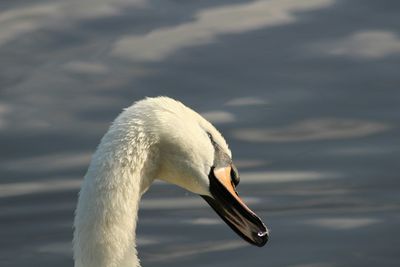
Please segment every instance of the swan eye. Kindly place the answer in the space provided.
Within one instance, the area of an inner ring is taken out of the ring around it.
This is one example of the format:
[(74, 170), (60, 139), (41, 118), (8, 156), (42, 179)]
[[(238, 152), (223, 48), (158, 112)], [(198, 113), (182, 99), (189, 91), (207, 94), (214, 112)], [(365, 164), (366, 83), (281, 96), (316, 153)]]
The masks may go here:
[(208, 137), (209, 137), (210, 140), (213, 146), (217, 145), (216, 144), (216, 142), (214, 140), (212, 135), (208, 132), (206, 132)]
[(240, 180), (240, 177), (237, 169), (232, 163), (231, 167), (231, 171), (230, 173), (231, 179), (234, 185), (237, 186), (239, 184)]

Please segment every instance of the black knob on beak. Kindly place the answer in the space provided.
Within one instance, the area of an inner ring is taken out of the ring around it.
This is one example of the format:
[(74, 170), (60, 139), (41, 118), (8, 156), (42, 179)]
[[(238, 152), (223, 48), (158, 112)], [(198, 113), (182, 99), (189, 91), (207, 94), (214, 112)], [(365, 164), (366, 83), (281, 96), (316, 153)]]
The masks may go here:
[(238, 185), (240, 181), (240, 177), (237, 169), (235, 165), (233, 163), (231, 166), (231, 171), (230, 173), (231, 179), (234, 185), (236, 186)]

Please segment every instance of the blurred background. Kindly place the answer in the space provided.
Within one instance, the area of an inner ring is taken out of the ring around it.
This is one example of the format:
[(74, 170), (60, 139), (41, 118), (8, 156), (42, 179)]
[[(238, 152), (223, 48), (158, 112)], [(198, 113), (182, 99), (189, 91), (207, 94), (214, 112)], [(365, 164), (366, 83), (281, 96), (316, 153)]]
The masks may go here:
[(219, 128), (230, 145), (242, 178), (239, 191), (252, 208), (264, 219), (271, 229), (271, 240), (265, 248), (257, 248), (246, 244), (224, 224), (202, 199), (174, 186), (156, 183), (142, 200), (138, 230), (139, 255), (145, 267), (168, 266), (322, 266), (399, 266), (400, 183), (399, 178), (400, 134), (400, 2), (393, 0), (252, 0), (191, 1), (175, 0), (13, 0), (0, 3), (0, 266), (73, 266), (71, 247), (72, 225), (78, 190), (94, 150), (113, 119), (126, 107), (146, 96), (166, 95), (177, 99), (201, 113)]

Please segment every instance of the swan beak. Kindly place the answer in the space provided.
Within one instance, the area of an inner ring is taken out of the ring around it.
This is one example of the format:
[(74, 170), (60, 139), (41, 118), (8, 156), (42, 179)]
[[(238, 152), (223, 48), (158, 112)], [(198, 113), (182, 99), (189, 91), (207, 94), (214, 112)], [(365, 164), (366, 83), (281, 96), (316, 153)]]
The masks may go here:
[(267, 243), (269, 236), (269, 232), (267, 228), (257, 215), (251, 210), (247, 206), (239, 196), (233, 183), (231, 177), (231, 166), (220, 168), (212, 168), (209, 176), (210, 182), (210, 190), (212, 197), (208, 196), (202, 196), (217, 213), (238, 235), (251, 244), (261, 247)]

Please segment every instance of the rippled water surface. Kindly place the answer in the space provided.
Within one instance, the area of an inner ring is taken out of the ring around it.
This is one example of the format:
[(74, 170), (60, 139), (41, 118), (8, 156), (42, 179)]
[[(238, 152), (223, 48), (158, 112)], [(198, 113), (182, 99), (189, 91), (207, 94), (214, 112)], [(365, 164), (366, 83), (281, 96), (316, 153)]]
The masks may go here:
[(94, 150), (113, 119), (123, 108), (146, 96), (166, 95), (180, 100), (201, 113), (216, 125), (228, 140), (241, 175), (240, 194), (271, 228), (271, 239), (265, 248), (248, 246), (225, 225), (201, 198), (170, 185), (156, 183), (145, 196), (141, 204), (138, 232), (139, 254), (144, 267), (169, 266), (298, 266), (398, 266), (400, 259), (399, 249), (400, 197), (399, 167), (400, 149), (399, 129), (400, 113), (400, 2), (392, 0), (382, 1), (362, 0), (178, 1), (115, 0), (19, 1), (0, 2), (0, 266), (72, 266), (71, 240), (73, 215), (80, 183)]

